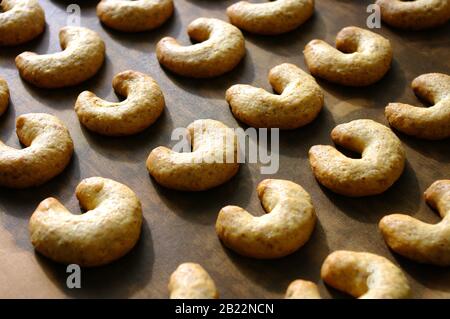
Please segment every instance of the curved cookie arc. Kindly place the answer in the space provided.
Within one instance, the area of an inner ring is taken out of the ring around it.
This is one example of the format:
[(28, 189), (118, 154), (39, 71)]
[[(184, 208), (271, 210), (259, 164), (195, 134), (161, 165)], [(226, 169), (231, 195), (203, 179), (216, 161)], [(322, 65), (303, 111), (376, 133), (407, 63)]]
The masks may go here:
[(314, 0), (277, 0), (264, 3), (252, 3), (245, 1), (241, 1), (234, 4), (227, 8), (227, 14), (231, 23), (241, 29), (253, 33), (267, 35), (274, 35), (288, 32), (294, 30), (308, 20), (314, 12)]
[(446, 0), (416, 0), (412, 1), (390, 0), (377, 0), (376, 4), (380, 6), (382, 21), (391, 26), (404, 29), (419, 30), (436, 27), (444, 24), (450, 20), (450, 1)]
[(238, 171), (239, 167), (239, 163), (237, 159), (238, 145), (237, 137), (233, 130), (228, 127), (221, 122), (209, 119), (196, 120), (187, 127), (188, 136), (191, 142), (192, 152), (178, 152), (162, 146), (156, 148), (151, 151), (147, 159), (146, 165), (151, 176), (160, 184), (168, 188), (185, 191), (203, 191), (220, 185), (231, 179)]
[(125, 32), (139, 32), (151, 30), (159, 27), (172, 16), (174, 9), (173, 0), (101, 0), (97, 6), (97, 15), (103, 24), (111, 28)]
[(179, 265), (170, 277), (168, 288), (170, 295), (170, 299), (217, 299), (219, 295), (214, 282), (210, 276), (202, 266), (196, 263), (184, 263)]
[(125, 185), (112, 180), (100, 177), (92, 177), (83, 180), (77, 187), (76, 194), (82, 208), (87, 209), (86, 213), (79, 215), (72, 214), (57, 200), (51, 197), (46, 199), (40, 203), (30, 218), (29, 227), (31, 242), (37, 251), (47, 257), (57, 262), (65, 264), (77, 264), (84, 267), (91, 267), (105, 265), (123, 256), (133, 248), (140, 236), (142, 221), (142, 211), (140, 202), (133, 191)]
[(310, 195), (298, 184), (286, 180), (266, 179), (258, 185), (257, 190), (259, 198), (267, 214), (257, 217), (252, 215), (242, 208), (237, 206), (226, 206), (220, 210), (216, 223), (216, 233), (225, 246), (242, 255), (254, 258), (265, 259), (280, 258), (293, 253), (305, 244), (309, 239), (314, 228), (316, 220), (315, 212)]
[(171, 71), (179, 75), (196, 78), (207, 78), (221, 75), (234, 69), (245, 55), (245, 40), (240, 30), (234, 26), (218, 19), (210, 18), (198, 18), (190, 23), (187, 30), (190, 37), (194, 40), (200, 42), (189, 46), (182, 46), (174, 38), (166, 37), (160, 40), (157, 45), (156, 53), (159, 63)]
[(81, 123), (90, 130), (108, 136), (121, 136), (135, 134), (147, 128), (156, 121), (163, 111), (165, 103), (163, 94), (159, 86), (154, 79), (147, 75), (136, 71), (129, 70), (117, 74), (113, 79), (112, 85), (116, 93), (127, 98), (121, 102), (115, 103), (106, 101), (98, 97), (93, 93), (89, 91), (84, 91), (79, 95), (75, 104), (75, 111)]
[(387, 190), (402, 174), (405, 164), (406, 156), (402, 144), (395, 134), (387, 127), (374, 121), (366, 119), (361, 119), (338, 125), (331, 131), (331, 138), (335, 143), (355, 152), (361, 153), (361, 158), (351, 158), (344, 155), (335, 148), (327, 145), (314, 145), (309, 151), (309, 161), (316, 179), (324, 186), (336, 193), (347, 196), (354, 197), (366, 196), (379, 194)]
[(370, 253), (339, 250), (332, 253), (325, 259), (321, 269), (321, 278), (328, 284), (336, 289), (340, 290), (360, 299), (401, 299), (408, 298), (410, 294), (410, 287), (407, 279), (403, 272), (395, 265), (390, 261), (384, 257)]
[(313, 76), (322, 78), (328, 81), (348, 86), (366, 86), (374, 83), (378, 81), (386, 74), (390, 67), (393, 55), (392, 47), (389, 40), (373, 32), (353, 26), (342, 29), (337, 35), (336, 40), (336, 48), (321, 40), (312, 40), (305, 46), (304, 55), (307, 66)]
[(16, 149), (8, 146), (0, 142), (0, 186), (15, 188), (24, 188), (41, 185), (61, 173), (68, 164), (72, 156), (74, 147), (69, 131), (63, 123), (56, 117), (48, 114), (40, 113), (30, 113), (19, 116), (16, 121), (16, 130), (19, 140), (26, 148), (20, 149)]
[(312, 76), (306, 73), (296, 66), (292, 64), (285, 63), (274, 67), (270, 70), (268, 78), (271, 85), (277, 94), (272, 94), (263, 89), (241, 84), (234, 85), (226, 91), (226, 99), (230, 106), (233, 115), (239, 120), (250, 126), (259, 128), (264, 127), (270, 128), (293, 129), (303, 126), (313, 121), (317, 116), (322, 108), (324, 100), (323, 92)]
[(59, 35), (60, 44), (63, 51), (57, 53), (41, 55), (30, 52), (24, 52), (17, 56), (15, 60), (16, 66), (19, 71), (20, 76), (28, 82), (38, 87), (45, 88), (58, 88), (72, 86), (76, 85), (90, 78), (96, 74), (102, 65), (105, 57), (105, 45), (103, 41), (97, 33), (87, 28), (70, 26), (61, 28)]
[(412, 83), (412, 88), (416, 95), (426, 101), (433, 105), (429, 107), (416, 107), (408, 104), (400, 103), (389, 103), (385, 110), (386, 117), (392, 127), (406, 134), (424, 139), (435, 140), (444, 139), (450, 137), (450, 76), (439, 73), (424, 74), (414, 79)]
[(45, 15), (44, 11), (37, 0), (2, 0), (0, 3), (0, 46), (12, 46), (22, 44), (32, 40), (41, 34), (45, 28)]
[(431, 224), (423, 222), (413, 217), (402, 214), (394, 214), (388, 215), (382, 218), (379, 224), (379, 228), (387, 244), (392, 250), (401, 255), (417, 262), (431, 264), (441, 266), (450, 266), (450, 180), (438, 180), (427, 189), (424, 194), (426, 201), (432, 208), (437, 209), (442, 219), (438, 224)]

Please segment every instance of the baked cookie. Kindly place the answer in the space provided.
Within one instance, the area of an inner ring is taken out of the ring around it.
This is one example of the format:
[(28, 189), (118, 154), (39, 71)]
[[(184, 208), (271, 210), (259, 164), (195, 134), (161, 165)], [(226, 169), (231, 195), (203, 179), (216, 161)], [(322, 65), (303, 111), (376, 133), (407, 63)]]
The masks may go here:
[(336, 48), (334, 48), (322, 40), (312, 40), (305, 46), (304, 53), (306, 63), (312, 75), (322, 78), (328, 81), (348, 86), (366, 86), (374, 83), (381, 79), (389, 69), (391, 64), (393, 54), (391, 45), (389, 40), (373, 32), (352, 26), (343, 28), (337, 35), (336, 40)]
[(245, 54), (245, 43), (244, 38), (240, 30), (234, 26), (230, 24), (220, 20), (212, 18), (198, 18), (190, 23), (187, 31), (189, 36), (194, 40), (200, 42), (190, 46), (181, 46), (174, 38), (166, 37), (160, 40), (157, 45), (156, 53), (159, 63), (171, 71), (179, 75), (197, 78), (206, 78), (218, 76), (230, 71), (238, 64)]
[(35, 38), (43, 32), (45, 28), (45, 13), (37, 0), (2, 0), (0, 3), (0, 46), (12, 46), (22, 44)]
[(289, 285), (285, 295), (285, 299), (321, 299), (320, 293), (316, 284), (312, 282), (299, 279), (294, 281)]
[(446, 23), (450, 18), (450, 0), (415, 0), (411, 1), (403, 0), (377, 0), (376, 4), (380, 6), (381, 16), (382, 21), (394, 27), (405, 29), (420, 30), (435, 27)]
[(389, 103), (385, 110), (386, 117), (392, 127), (406, 134), (420, 138), (433, 140), (444, 139), (450, 137), (450, 76), (438, 73), (423, 74), (412, 81), (412, 88), (417, 96), (434, 105), (427, 108), (413, 106), (408, 104), (398, 103)]
[(256, 88), (252, 86), (239, 84), (231, 86), (226, 92), (226, 99), (230, 106), (234, 116), (239, 120), (252, 127), (261, 127), (287, 129), (293, 129), (306, 125), (315, 119), (322, 108), (324, 100), (323, 92), (313, 77), (303, 71), (294, 64), (284, 63), (271, 69), (268, 78), (271, 85), (277, 94), (272, 94), (260, 88)]
[(9, 93), (9, 89), (6, 81), (0, 77), (0, 116), (5, 112), (8, 106), (9, 102), (10, 95)]
[(315, 226), (316, 216), (310, 195), (298, 184), (286, 180), (266, 179), (261, 182), (257, 188), (258, 195), (267, 214), (259, 217), (255, 217), (239, 206), (226, 206), (220, 210), (216, 223), (216, 233), (225, 246), (244, 256), (263, 259), (278, 258), (291, 254), (304, 245), (308, 240)]
[(172, 16), (174, 9), (173, 0), (101, 0), (97, 6), (97, 15), (102, 23), (109, 27), (120, 31), (129, 32), (138, 32), (152, 30), (162, 25), (166, 20)]
[(347, 157), (333, 147), (326, 145), (314, 145), (309, 151), (309, 159), (314, 175), (322, 185), (339, 194), (353, 197), (366, 196), (379, 194), (385, 191), (399, 178), (403, 171), (405, 163), (405, 152), (399, 139), (388, 127), (368, 119), (360, 119), (336, 126), (331, 133), (331, 138), (335, 143), (355, 152), (361, 153), (361, 158), (357, 159)]
[(407, 215), (399, 214), (394, 214), (383, 217), (379, 224), (380, 230), (388, 246), (394, 251), (408, 258), (421, 263), (426, 263), (441, 266), (450, 266), (450, 180), (438, 180), (431, 185), (425, 192), (425, 199), (430, 206), (438, 211), (443, 220), (436, 224), (429, 224)]
[(30, 113), (19, 116), (16, 121), (16, 132), (20, 142), (26, 147), (19, 150), (8, 146), (0, 142), (0, 186), (15, 188), (23, 188), (37, 186), (46, 182), (61, 173), (68, 164), (73, 153), (73, 143), (69, 132), (64, 124), (56, 117), (48, 114), (40, 113)]
[(149, 76), (136, 71), (128, 70), (118, 74), (113, 78), (112, 85), (116, 93), (127, 98), (121, 102), (115, 103), (106, 101), (98, 97), (93, 93), (89, 91), (84, 91), (79, 95), (75, 104), (75, 110), (81, 123), (90, 130), (100, 134), (111, 136), (118, 136), (135, 134), (145, 129), (155, 122), (162, 112), (165, 104), (163, 94), (155, 80)]
[(201, 265), (194, 263), (184, 263), (179, 265), (175, 272), (171, 275), (168, 287), (170, 295), (170, 299), (217, 299), (219, 295), (214, 282), (207, 272)]
[(77, 215), (70, 213), (57, 199), (50, 197), (41, 202), (31, 217), (29, 224), (29, 231), (32, 244), (38, 252), (57, 262), (65, 264), (75, 264), (85, 267), (101, 266), (109, 263), (125, 255), (134, 247), (140, 236), (142, 220), (142, 213), (140, 201), (132, 190), (126, 186), (113, 180), (100, 177), (92, 177), (83, 180), (77, 187), (76, 194), (81, 207), (87, 210), (85, 214)]
[(149, 173), (159, 184), (172, 189), (187, 191), (203, 191), (220, 185), (226, 182), (236, 174), (239, 168), (239, 164), (237, 160), (237, 154), (238, 146), (237, 137), (232, 129), (229, 128), (221, 122), (209, 119), (193, 121), (187, 128), (192, 147), (192, 152), (185, 152), (179, 153), (165, 147), (161, 146), (154, 149), (150, 153), (146, 163)]
[(26, 52), (22, 53), (16, 57), (15, 61), (21, 77), (28, 82), (38, 87), (45, 88), (58, 88), (76, 85), (90, 78), (95, 75), (102, 65), (105, 57), (105, 45), (103, 41), (97, 33), (87, 28), (69, 26), (61, 29), (59, 35), (62, 52), (50, 54), (40, 55), (30, 52)]
[(340, 250), (332, 253), (325, 259), (321, 269), (321, 277), (326, 283), (334, 288), (342, 291), (360, 299), (399, 299), (408, 298), (410, 293), (410, 288), (407, 279), (402, 271), (390, 261), (384, 257), (366, 252), (357, 252)]
[(231, 23), (241, 29), (253, 33), (267, 35), (274, 35), (288, 32), (295, 29), (301, 25), (312, 16), (314, 9), (314, 0), (277, 0), (264, 3), (252, 3), (245, 1), (241, 1), (234, 4), (227, 8), (227, 14)]

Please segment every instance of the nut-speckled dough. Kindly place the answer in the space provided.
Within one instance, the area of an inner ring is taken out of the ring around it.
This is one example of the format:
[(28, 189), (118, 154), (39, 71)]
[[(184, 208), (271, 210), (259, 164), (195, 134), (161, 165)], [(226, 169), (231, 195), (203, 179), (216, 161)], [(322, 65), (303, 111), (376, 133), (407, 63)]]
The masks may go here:
[(239, 168), (239, 164), (237, 160), (237, 154), (238, 146), (237, 137), (233, 130), (229, 128), (221, 122), (209, 119), (197, 120), (190, 124), (187, 128), (192, 147), (192, 152), (185, 152), (179, 153), (162, 146), (156, 148), (152, 150), (146, 162), (148, 171), (151, 175), (159, 184), (172, 189), (187, 191), (200, 191), (209, 189), (225, 183), (235, 175)]
[(252, 3), (245, 1), (241, 1), (232, 5), (227, 8), (227, 14), (232, 24), (246, 31), (258, 34), (271, 35), (284, 33), (292, 30), (298, 27), (311, 17), (314, 11), (314, 0), (277, 0), (264, 3)]
[(5, 112), (8, 106), (9, 102), (10, 95), (9, 93), (9, 89), (6, 81), (0, 77), (0, 116)]
[(137, 133), (143, 130), (155, 122), (162, 112), (165, 104), (163, 94), (155, 80), (149, 76), (136, 71), (129, 70), (117, 74), (113, 79), (112, 84), (116, 93), (120, 96), (127, 97), (124, 101), (116, 103), (109, 102), (99, 98), (93, 93), (89, 91), (82, 92), (78, 97), (75, 106), (75, 110), (81, 123), (90, 130), (105, 135), (114, 136), (129, 135)]
[(399, 178), (403, 171), (405, 163), (405, 152), (400, 141), (394, 133), (387, 127), (372, 120), (360, 119), (336, 126), (331, 133), (331, 138), (335, 143), (355, 152), (361, 153), (362, 157), (358, 159), (349, 158), (330, 145), (314, 145), (309, 151), (309, 159), (314, 175), (321, 184), (333, 191), (343, 195), (356, 197), (380, 194), (385, 191)]
[(402, 271), (390, 261), (384, 257), (376, 255), (371, 253), (347, 251), (342, 250), (331, 253), (325, 260), (321, 269), (321, 278), (328, 284), (336, 289), (340, 290), (360, 299), (399, 299), (408, 298), (410, 293), (410, 288), (407, 279)]
[(184, 263), (179, 265), (175, 271), (171, 275), (168, 287), (170, 295), (170, 299), (217, 299), (219, 295), (214, 282), (207, 272), (201, 265), (194, 263)]
[(18, 149), (10, 147), (0, 142), (0, 186), (15, 188), (25, 188), (39, 185), (44, 183), (62, 172), (69, 162), (73, 153), (73, 143), (69, 132), (64, 124), (56, 117), (48, 114), (38, 113), (30, 113), (19, 116), (16, 121), (16, 132), (20, 142), (26, 147), (23, 149)]
[(175, 73), (184, 76), (198, 78), (205, 78), (218, 76), (230, 71), (238, 64), (245, 54), (245, 40), (240, 30), (234, 26), (230, 24), (220, 20), (212, 18), (198, 18), (190, 23), (187, 31), (189, 36), (194, 40), (200, 42), (189, 46), (181, 46), (174, 38), (166, 37), (160, 40), (157, 45), (156, 54), (159, 61), (163, 66)]
[(285, 299), (321, 299), (321, 297), (317, 286), (315, 283), (308, 281), (299, 279), (292, 282), (288, 287), (285, 295)]
[(72, 214), (55, 198), (48, 198), (41, 202), (31, 217), (29, 224), (30, 235), (32, 244), (38, 252), (57, 262), (67, 264), (76, 264), (87, 267), (100, 266), (111, 262), (123, 256), (133, 248), (140, 236), (142, 220), (142, 213), (140, 201), (132, 190), (126, 186), (113, 180), (100, 177), (92, 177), (83, 180), (77, 187), (76, 194), (81, 207), (87, 210), (85, 214), (78, 215)]
[(406, 29), (418, 30), (435, 27), (446, 23), (450, 18), (450, 1), (448, 0), (396, 0), (377, 0), (376, 4), (380, 6), (382, 21), (394, 27)]
[(394, 214), (383, 217), (379, 223), (379, 227), (388, 246), (396, 252), (406, 257), (421, 263), (425, 263), (443, 266), (450, 266), (450, 180), (438, 180), (431, 185), (425, 192), (425, 198), (427, 202), (432, 208), (437, 209), (443, 220), (436, 224), (429, 224), (407, 215), (399, 214)]
[(45, 14), (42, 8), (39, 4), (37, 0), (2, 0), (0, 3), (0, 46), (9, 46), (18, 45), (29, 41), (35, 38), (43, 32), (45, 28)]
[(76, 85), (90, 78), (97, 73), (103, 63), (105, 55), (105, 45), (103, 41), (97, 33), (87, 28), (68, 26), (61, 29), (59, 35), (60, 44), (63, 51), (57, 53), (41, 55), (30, 52), (24, 52), (17, 56), (15, 61), (21, 77), (27, 81), (38, 87), (45, 88), (58, 88)]
[(293, 64), (285, 63), (271, 68), (268, 78), (271, 85), (277, 94), (272, 94), (261, 88), (256, 88), (252, 86), (239, 84), (231, 86), (226, 92), (226, 99), (230, 106), (235, 117), (248, 125), (259, 128), (261, 127), (287, 129), (294, 129), (305, 125), (314, 120), (322, 108), (324, 100), (323, 93), (320, 87), (316, 82), (314, 78)]
[(174, 9), (173, 0), (101, 0), (97, 6), (97, 15), (102, 22), (109, 27), (120, 31), (129, 32), (137, 32), (151, 30), (161, 26), (173, 13)]
[(267, 214), (257, 217), (252, 215), (242, 208), (237, 206), (226, 206), (220, 210), (216, 224), (216, 232), (224, 245), (242, 255), (259, 259), (279, 258), (295, 252), (307, 242), (315, 226), (316, 216), (310, 195), (298, 184), (286, 180), (266, 179), (261, 182), (257, 188), (258, 195)]
[(312, 40), (305, 46), (304, 53), (306, 63), (310, 71), (313, 75), (335, 83), (350, 86), (366, 86), (374, 83), (381, 79), (389, 69), (391, 64), (393, 54), (391, 45), (389, 40), (373, 32), (352, 26), (343, 28), (337, 35), (336, 40), (336, 48), (321, 40)]
[(450, 76), (438, 73), (423, 74), (412, 81), (412, 88), (417, 96), (434, 105), (428, 108), (420, 107), (416, 107), (408, 104), (398, 103), (389, 103), (385, 110), (385, 114), (391, 126), (404, 133), (410, 135), (425, 139), (436, 140), (450, 137)]

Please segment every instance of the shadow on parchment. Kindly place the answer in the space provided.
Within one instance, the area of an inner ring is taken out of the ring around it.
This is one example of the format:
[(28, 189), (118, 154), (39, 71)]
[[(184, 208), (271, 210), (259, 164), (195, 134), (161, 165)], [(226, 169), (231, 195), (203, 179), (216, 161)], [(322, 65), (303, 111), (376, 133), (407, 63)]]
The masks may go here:
[(392, 255), (398, 263), (403, 271), (404, 271), (413, 278), (419, 283), (425, 287), (432, 290), (436, 290), (449, 293), (450, 291), (450, 272), (447, 267), (442, 267), (431, 265), (425, 264), (421, 264), (406, 258), (392, 251), (391, 250)]
[[(400, 139), (404, 143), (419, 153), (426, 157), (432, 158), (444, 164), (450, 163), (450, 138), (439, 140), (429, 140), (421, 139), (411, 136), (402, 133), (392, 128)], [(444, 178), (448, 178), (448, 176), (441, 176)]]
[[(327, 31), (324, 19), (318, 10), (316, 10), (313, 16), (300, 26), (292, 31), (276, 35), (261, 35), (255, 34), (242, 30), (246, 41), (250, 42), (267, 51), (272, 54), (279, 55), (286, 58), (292, 58), (292, 48), (295, 44), (298, 48), (298, 57), (302, 59), (303, 55), (302, 52), (306, 44), (313, 39), (321, 39), (325, 36)], [(313, 32), (318, 30), (318, 33)]]
[(154, 261), (153, 243), (150, 230), (147, 223), (144, 218), (143, 223), (141, 237), (134, 248), (126, 255), (118, 260), (105, 266), (81, 269), (81, 289), (68, 289), (66, 283), (67, 277), (71, 274), (66, 273), (66, 266), (54, 262), (38, 253), (35, 253), (36, 260), (42, 268), (49, 279), (68, 296), (78, 298), (126, 298), (131, 296), (136, 292), (147, 286), (152, 277), (152, 268)]
[(15, 104), (11, 98), (9, 104), (7, 108), (4, 113), (0, 117), (0, 134), (1, 138), (0, 139), (3, 143), (8, 144), (8, 146), (14, 147), (13, 143), (7, 143), (4, 141), (10, 140), (14, 134), (17, 143), (14, 144), (18, 147), (19, 143), (16, 133), (15, 132), (16, 126), (15, 126), (17, 114)]
[[(327, 242), (326, 234), (319, 220), (318, 220), (311, 236), (307, 243), (297, 251), (292, 254), (282, 258), (264, 260), (251, 258), (242, 256), (229, 249), (222, 244), (222, 247), (228, 257), (247, 278), (256, 284), (272, 292), (283, 295), (291, 282), (297, 279), (309, 280), (320, 285), (320, 266), (330, 251)], [(260, 298), (260, 296), (247, 296), (250, 298)]]
[[(111, 28), (102, 23), (101, 25), (108, 35), (123, 46), (135, 49), (146, 54), (156, 51), (156, 45), (159, 40), (166, 36), (177, 38), (179, 34), (183, 31), (181, 22), (179, 20), (179, 13), (177, 8), (174, 8), (174, 14), (166, 20), (161, 26), (153, 30), (138, 32), (122, 32)], [(131, 52), (127, 51), (127, 55), (132, 54), (129, 58), (134, 59), (139, 61), (139, 54), (135, 55)]]
[(406, 87), (409, 87), (409, 80), (407, 80), (401, 66), (395, 58), (392, 61), (391, 67), (381, 80), (371, 85), (363, 87), (353, 87), (336, 84), (317, 77), (316, 80), (319, 84), (326, 92), (334, 97), (339, 101), (346, 101), (354, 99), (362, 99), (366, 101), (375, 101), (377, 102), (369, 107), (371, 107), (384, 110), (384, 107), (389, 103), (397, 100), (404, 92)]
[(170, 136), (170, 133), (164, 134), (164, 128), (170, 128), (172, 123), (167, 106), (158, 119), (152, 125), (141, 132), (133, 135), (120, 137), (104, 136), (88, 130), (80, 123), (82, 133), (91, 148), (105, 157), (112, 160), (117, 161), (133, 163), (141, 163), (145, 166), (145, 161), (151, 150), (163, 143), (161, 139), (164, 135)]
[(167, 76), (175, 85), (193, 95), (200, 96), (206, 98), (213, 98), (223, 100), (225, 95), (225, 91), (231, 86), (237, 83), (250, 83), (253, 81), (255, 74), (254, 66), (251, 57), (251, 53), (247, 50), (246, 54), (236, 67), (222, 76), (218, 76), (213, 78), (199, 79), (180, 76), (161, 66)]
[(1, 63), (0, 65), (5, 68), (16, 69), (15, 63), (14, 61), (17, 56), (18, 55), (26, 51), (37, 52), (35, 51), (43, 52), (47, 52), (49, 47), (50, 39), (49, 32), (50, 26), (46, 23), (44, 31), (38, 36), (34, 39), (30, 41), (20, 45), (7, 47), (2, 47), (0, 51), (0, 56), (1, 60), (10, 60), (10, 63)]
[[(110, 84), (112, 80), (112, 63), (109, 57), (105, 55), (105, 61), (97, 73), (89, 79), (77, 85), (69, 87), (54, 89), (41, 89), (29, 83), (22, 79), (21, 80), (26, 91), (36, 100), (45, 105), (56, 106), (59, 108), (73, 108), (76, 100), (79, 94), (84, 91), (87, 90), (98, 93), (99, 87), (103, 84), (102, 79), (106, 79)], [(66, 104), (61, 106), (61, 101), (65, 101)]]
[(149, 175), (152, 183), (162, 202), (172, 211), (180, 217), (193, 223), (205, 225), (214, 225), (217, 218), (217, 214), (225, 205), (238, 205), (245, 208), (250, 201), (250, 197), (256, 187), (249, 168), (246, 164), (241, 164), (239, 171), (231, 180), (217, 187), (206, 191), (196, 192), (187, 192), (172, 190), (164, 187), (160, 185)]
[[(365, 223), (374, 224), (378, 223), (381, 218), (390, 212), (397, 211), (404, 211), (417, 212), (422, 200), (422, 191), (419, 187), (417, 177), (407, 160), (404, 171), (400, 177), (390, 188), (380, 195), (353, 198), (337, 194), (319, 184), (323, 192), (333, 204), (337, 206), (340, 210), (353, 219)], [(407, 196), (398, 196), (406, 190), (408, 190)]]

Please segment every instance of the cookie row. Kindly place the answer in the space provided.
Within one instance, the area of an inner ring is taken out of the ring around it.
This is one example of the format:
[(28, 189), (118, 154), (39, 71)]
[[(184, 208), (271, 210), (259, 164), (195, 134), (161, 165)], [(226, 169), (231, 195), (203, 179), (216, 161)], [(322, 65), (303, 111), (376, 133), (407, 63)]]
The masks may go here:
[[(360, 299), (395, 299), (408, 298), (410, 293), (410, 287), (406, 277), (401, 270), (386, 258), (370, 253), (339, 250), (334, 252), (327, 256), (321, 268), (321, 277), (330, 286)], [(171, 299), (214, 299), (220, 297), (214, 281), (201, 265), (194, 263), (182, 263), (171, 275), (168, 287)], [(285, 299), (321, 299), (318, 288), (314, 283), (299, 279), (292, 282), (288, 287), (285, 295)]]
[[(234, 25), (243, 30), (257, 34), (274, 35), (288, 32), (300, 26), (314, 14), (314, 0), (277, 0), (269, 3), (251, 3), (243, 1), (231, 5), (226, 11), (230, 21)], [(155, 29), (160, 26), (172, 16), (174, 9), (173, 0), (140, 0), (136, 1), (112, 0), (102, 0), (97, 6), (97, 14), (102, 23), (111, 28), (126, 32), (137, 32)], [(450, 18), (450, 2), (446, 0), (421, 0), (409, 2), (394, 0), (377, 0), (376, 4), (380, 7), (382, 20), (392, 26), (407, 29), (424, 29), (434, 27), (446, 23)], [(3, 0), (0, 6), (2, 14), (0, 16), (0, 46), (22, 44), (35, 38), (42, 33), (45, 27), (45, 14), (37, 0)]]
[[(134, 192), (124, 185), (106, 178), (94, 177), (83, 180), (77, 187), (76, 193), (80, 206), (88, 211), (81, 215), (73, 215), (56, 199), (48, 198), (40, 203), (30, 218), (29, 227), (31, 241), (36, 250), (55, 261), (67, 264), (75, 263), (87, 267), (104, 265), (121, 257), (133, 248), (140, 236), (142, 221), (142, 211), (140, 202)], [(309, 239), (315, 224), (315, 212), (309, 195), (301, 186), (289, 181), (269, 179), (258, 184), (258, 195), (267, 214), (256, 218), (238, 206), (227, 206), (220, 211), (216, 224), (216, 232), (224, 245), (244, 256), (259, 258), (279, 258), (295, 252)], [(450, 246), (448, 240), (449, 229), (447, 220), (450, 215), (450, 180), (440, 180), (432, 184), (425, 192), (426, 201), (439, 211), (444, 220), (434, 225), (424, 223), (410, 216), (395, 214), (384, 217), (380, 222), (380, 229), (387, 244), (396, 252), (415, 261), (443, 266), (450, 266)], [(322, 277), (329, 285), (360, 298), (407, 298), (409, 293), (409, 285), (401, 270), (384, 257), (368, 253), (337, 251), (327, 257), (322, 267)], [(199, 265), (183, 264), (171, 277), (169, 288), (172, 298), (214, 298), (218, 297), (213, 281)], [(317, 288), (310, 282), (296, 281), (289, 286), (286, 296), (290, 298), (318, 298)]]
[[(334, 143), (361, 154), (361, 159), (348, 158), (332, 146), (322, 145), (313, 146), (309, 152), (309, 160), (315, 176), (320, 183), (337, 193), (348, 196), (365, 196), (379, 194), (387, 190), (401, 175), (404, 167), (405, 153), (400, 141), (390, 129), (372, 120), (362, 119), (336, 126), (330, 134)], [(192, 123), (187, 129), (191, 139), (192, 153), (177, 153), (165, 147), (158, 147), (151, 152), (147, 160), (147, 167), (151, 175), (161, 184), (170, 188), (188, 191), (201, 191), (220, 185), (235, 175), (238, 169), (237, 152), (238, 147), (235, 134), (221, 122), (210, 120), (200, 120)], [(273, 95), (263, 90), (244, 85), (236, 85), (227, 90), (226, 97), (236, 118), (257, 127), (270, 127), (293, 128), (307, 124), (316, 117), (323, 104), (323, 94), (314, 79), (292, 64), (282, 64), (272, 69), (269, 76), (273, 86), (281, 91), (281, 95)], [(73, 143), (65, 126), (54, 116), (43, 114), (21, 115), (17, 120), (17, 134), (21, 143), (29, 148), (18, 150), (7, 147), (1, 152), (0, 185), (15, 188), (21, 188), (39, 185), (59, 174), (67, 164), (73, 150)], [(75, 110), (81, 123), (90, 130), (100, 134), (114, 136), (136, 134), (155, 122), (162, 112), (165, 104), (164, 96), (157, 83), (150, 76), (134, 71), (123, 71), (113, 78), (113, 87), (118, 94), (127, 98), (123, 101), (116, 103), (106, 101), (87, 91), (81, 93), (75, 102)], [(450, 77), (442, 74), (425, 74), (412, 81), (417, 94), (437, 103), (429, 108), (418, 108), (406, 104), (392, 103), (386, 107), (386, 116), (392, 126), (406, 133), (429, 139), (450, 137)], [(9, 100), (9, 91), (5, 81), (0, 79), (0, 109), (4, 111)], [(224, 145), (223, 138), (235, 141), (230, 145)], [(26, 160), (27, 167), (17, 170)], [(41, 174), (32, 174), (35, 169)], [(216, 158), (206, 159), (213, 154)]]

